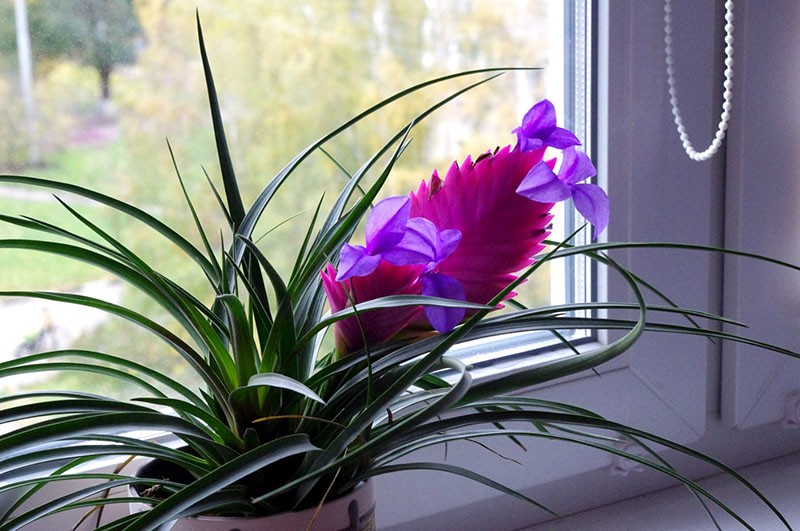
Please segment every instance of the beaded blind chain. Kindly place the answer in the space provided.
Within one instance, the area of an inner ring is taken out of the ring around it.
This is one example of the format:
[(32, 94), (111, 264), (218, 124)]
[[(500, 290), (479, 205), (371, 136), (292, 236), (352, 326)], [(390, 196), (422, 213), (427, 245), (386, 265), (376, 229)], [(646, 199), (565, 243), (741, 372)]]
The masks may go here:
[(674, 77), (672, 40), (672, 0), (665, 0), (664, 8), (666, 65), (670, 99), (675, 123), (683, 146), (688, 156), (695, 161), (705, 161), (714, 156), (724, 140), (730, 117), (732, 90), (734, 41), (733, 32), (733, 12), (734, 4), (733, 0), (726, 0), (725, 5), (725, 62), (722, 112), (714, 139), (705, 151), (698, 153), (694, 148), (689, 138), (681, 117)]

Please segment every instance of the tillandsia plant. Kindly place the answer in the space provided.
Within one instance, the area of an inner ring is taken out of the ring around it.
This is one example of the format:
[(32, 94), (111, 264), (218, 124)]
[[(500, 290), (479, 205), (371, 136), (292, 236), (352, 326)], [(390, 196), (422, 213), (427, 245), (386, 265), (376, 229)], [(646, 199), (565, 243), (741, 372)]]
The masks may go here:
[[(230, 240), (223, 252), (210, 243), (219, 229), (203, 227), (187, 193), (187, 204), (202, 244), (198, 247), (156, 217), (118, 199), (68, 183), (15, 175), (0, 175), (0, 182), (74, 194), (129, 216), (187, 254), (215, 296), (201, 300), (70, 205), (62, 206), (95, 235), (92, 239), (44, 221), (2, 214), (0, 220), (50, 236), (0, 241), (0, 248), (44, 252), (87, 263), (112, 273), (154, 300), (179, 323), (180, 334), (129, 308), (87, 296), (41, 291), (8, 291), (1, 294), (59, 301), (95, 308), (125, 319), (164, 341), (202, 379), (203, 389), (189, 388), (123, 354), (72, 349), (40, 353), (0, 363), (0, 379), (47, 370), (88, 372), (134, 383), (142, 392), (123, 401), (87, 392), (49, 390), (0, 397), (0, 493), (16, 492), (16, 502), (0, 510), (0, 530), (15, 530), (60, 511), (129, 502), (124, 498), (104, 495), (114, 486), (159, 484), (159, 496), (144, 495), (151, 508), (99, 526), (104, 530), (160, 528), (183, 516), (201, 514), (262, 515), (315, 506), (349, 491), (366, 478), (399, 470), (428, 469), (460, 475), (541, 507), (538, 503), (484, 475), (445, 462), (411, 462), (414, 450), (455, 440), (507, 437), (522, 445), (526, 439), (545, 439), (587, 446), (636, 461), (683, 482), (703, 504), (717, 504), (747, 526), (735, 511), (660, 458), (655, 449), (669, 448), (720, 468), (751, 489), (789, 527), (775, 507), (733, 469), (688, 448), (572, 405), (519, 396), (516, 391), (595, 367), (627, 351), (646, 329), (744, 342), (793, 357), (794, 352), (694, 324), (697, 319), (724, 322), (723, 318), (674, 305), (664, 296), (659, 305), (647, 303), (644, 294), (654, 288), (607, 256), (606, 250), (645, 244), (590, 243), (582, 246), (548, 241), (553, 203), (570, 198), (598, 235), (608, 224), (609, 202), (604, 190), (587, 181), (596, 171), (574, 135), (556, 124), (555, 110), (547, 100), (534, 105), (514, 131), (516, 143), (455, 162), (442, 178), (436, 172), (409, 195), (382, 198), (381, 192), (415, 125), (452, 99), (492, 78), (499, 70), (481, 69), (430, 80), (402, 91), (373, 106), (307, 147), (271, 179), (248, 209), (242, 201), (226, 141), (216, 92), (201, 32), (200, 44), (224, 192), (212, 187), (230, 223)], [(290, 184), (308, 156), (364, 118), (423, 88), (476, 75), (487, 75), (425, 109), (352, 174), (327, 213), (317, 209), (289, 276), (283, 279), (252, 235), (279, 187)], [(473, 379), (470, 369), (451, 350), (462, 342), (526, 331), (549, 331), (571, 348), (564, 330), (623, 330), (619, 338), (600, 348), (484, 379)], [(514, 290), (548, 261), (580, 254), (602, 263), (630, 284), (634, 303), (582, 303), (526, 309), (514, 300)], [(151, 457), (183, 468), (186, 477), (165, 481), (86, 471), (85, 465), (100, 458)], [(44, 488), (64, 480), (88, 480), (70, 492), (32, 509), (24, 503)], [(167, 444), (130, 435), (140, 429), (173, 435)], [(596, 312), (613, 308), (634, 311), (634, 319), (604, 317)], [(332, 332), (334, 347), (324, 352), (319, 337)], [(620, 450), (619, 440), (637, 443), (643, 451)], [(376, 170), (375, 184), (362, 188), (365, 174)], [(685, 325), (658, 317), (685, 315)], [(364, 220), (364, 244), (354, 237)]]

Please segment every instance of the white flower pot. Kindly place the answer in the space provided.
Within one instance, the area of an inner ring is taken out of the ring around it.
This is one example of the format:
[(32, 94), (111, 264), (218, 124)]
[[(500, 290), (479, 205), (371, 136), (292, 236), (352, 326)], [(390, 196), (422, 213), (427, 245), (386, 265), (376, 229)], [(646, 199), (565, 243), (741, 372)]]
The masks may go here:
[[(365, 481), (348, 494), (325, 503), (320, 508), (314, 507), (301, 511), (281, 513), (262, 517), (201, 516), (182, 518), (173, 525), (172, 531), (376, 531), (375, 510), (375, 496), (372, 481)], [(131, 513), (147, 510), (150, 506), (144, 503), (131, 503), (130, 508)], [(131, 485), (128, 493), (133, 497), (139, 497), (136, 491)]]

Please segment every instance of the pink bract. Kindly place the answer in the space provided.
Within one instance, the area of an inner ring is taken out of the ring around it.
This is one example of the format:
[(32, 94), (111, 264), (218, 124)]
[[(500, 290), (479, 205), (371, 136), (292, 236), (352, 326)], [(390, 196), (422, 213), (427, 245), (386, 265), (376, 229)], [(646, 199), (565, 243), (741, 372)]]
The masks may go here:
[(474, 163), (469, 156), (461, 165), (453, 163), (443, 181), (434, 173), (429, 182), (423, 181), (417, 191), (412, 193), (411, 217), (420, 216), (433, 221), (440, 230), (456, 229), (462, 232), (461, 240), (454, 252), (439, 264), (438, 271), (458, 280), (464, 287), (467, 301), (483, 304), (492, 299), (515, 278), (517, 273), (533, 263), (533, 256), (545, 248), (541, 242), (549, 235), (552, 203), (542, 203), (525, 198), (516, 193), (517, 188), (533, 166), (542, 160), (543, 150), (523, 152), (508, 146), (492, 154), (488, 153), (477, 158)]
[[(341, 282), (336, 282), (336, 271), (332, 265), (328, 264), (325, 270), (321, 272), (323, 284), (332, 312), (337, 312), (351, 305), (349, 297), (357, 303), (368, 301), (391, 295), (419, 295), (422, 289), (420, 278), (422, 271), (420, 266), (398, 266), (382, 261), (374, 271), (367, 276), (353, 277)], [(360, 313), (358, 319), (351, 317), (337, 322), (334, 327), (335, 346), (338, 354), (345, 354), (359, 350), (365, 346), (375, 347), (389, 340), (406, 327), (416, 315), (423, 311), (420, 306), (408, 306)]]
[[(459, 230), (462, 238), (453, 252), (439, 263), (433, 273), (451, 278), (462, 284), (467, 302), (486, 304), (516, 278), (518, 273), (532, 264), (534, 256), (544, 248), (542, 242), (549, 234), (552, 204), (534, 201), (517, 194), (516, 190), (531, 168), (542, 160), (543, 150), (523, 152), (508, 146), (495, 152), (482, 155), (475, 162), (469, 157), (460, 165), (454, 162), (443, 181), (435, 171), (429, 182), (423, 181), (416, 192), (411, 193), (411, 218), (422, 217), (432, 221), (441, 232), (451, 229)], [(324, 285), (333, 313), (349, 306), (348, 293), (357, 303), (392, 295), (422, 293), (424, 268), (420, 266), (396, 266), (382, 259), (377, 269), (364, 276), (349, 278), (342, 282), (335, 282), (336, 271), (330, 264), (322, 274)], [(354, 317), (340, 321), (334, 326), (337, 351), (342, 354), (361, 349), (365, 344), (374, 348), (398, 335), (413, 336), (430, 333), (431, 326), (421, 307), (398, 307), (359, 314), (360, 324)]]

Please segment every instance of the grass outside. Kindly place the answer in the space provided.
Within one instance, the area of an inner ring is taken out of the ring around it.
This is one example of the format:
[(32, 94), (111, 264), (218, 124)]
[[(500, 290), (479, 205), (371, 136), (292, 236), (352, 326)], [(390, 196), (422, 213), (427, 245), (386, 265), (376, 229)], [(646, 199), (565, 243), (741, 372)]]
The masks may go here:
[[(53, 180), (70, 182), (123, 199), (131, 194), (124, 179), (136, 161), (131, 161), (121, 142), (117, 141), (100, 146), (75, 146), (52, 156), (47, 167), (13, 172)], [(110, 273), (78, 262), (39, 252), (0, 249), (0, 290), (38, 290), (71, 291), (91, 281), (113, 278)], [(60, 198), (87, 218), (132, 248), (161, 271), (167, 273), (181, 283), (196, 274), (195, 264), (185, 258), (172, 245), (166, 245), (146, 226), (132, 221), (104, 206), (67, 194), (59, 194)], [(72, 347), (94, 350), (127, 357), (172, 375), (188, 384), (195, 383), (185, 364), (162, 343), (131, 323), (118, 318), (109, 318), (105, 324), (78, 339)], [(27, 187), (8, 186), (0, 189), (0, 213), (11, 216), (24, 216), (38, 219), (94, 239), (99, 239), (48, 192)], [(87, 375), (83, 373), (49, 375), (26, 386), (30, 390), (58, 387), (63, 389), (86, 390)], [(153, 301), (131, 289), (125, 289), (122, 304), (142, 313), (170, 327), (170, 319)], [(118, 397), (135, 396), (135, 388), (109, 378), (92, 376), (92, 391)], [(0, 239), (32, 238), (53, 241), (68, 241), (8, 223), (0, 223)], [(156, 204), (145, 209), (160, 213), (165, 209), (162, 205)], [(146, 171), (141, 178), (155, 181), (159, 176)], [(164, 191), (152, 182), (142, 187)], [(5, 384), (0, 381), (0, 392)], [(162, 174), (170, 172), (167, 166)]]

